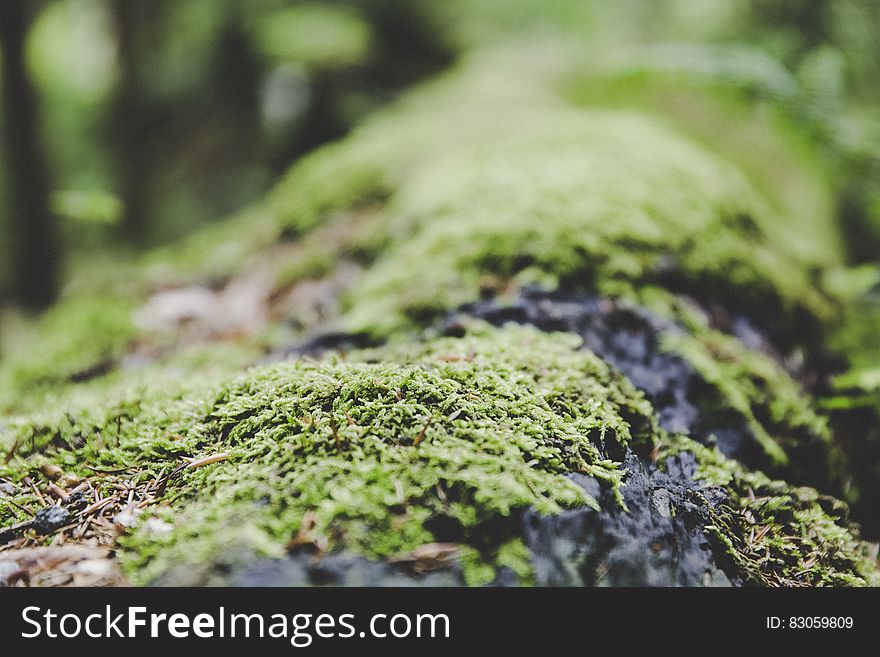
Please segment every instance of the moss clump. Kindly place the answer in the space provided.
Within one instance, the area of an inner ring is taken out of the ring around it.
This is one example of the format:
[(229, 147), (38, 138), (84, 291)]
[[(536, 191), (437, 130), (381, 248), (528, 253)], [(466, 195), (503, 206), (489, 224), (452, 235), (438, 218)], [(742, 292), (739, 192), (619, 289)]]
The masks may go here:
[[(19, 448), (2, 475), (17, 481), (47, 459), (74, 474), (89, 476), (87, 465), (101, 469), (135, 468), (139, 479), (154, 478), (179, 455), (200, 456), (228, 450), (229, 461), (182, 473), (166, 492), (167, 515), (177, 529), (160, 540), (143, 531), (126, 540), (128, 568), (137, 581), (146, 582), (175, 563), (216, 548), (215, 533), (237, 516), (246, 518), (279, 546), (302, 530), (308, 513), (310, 541), (345, 547), (377, 559), (398, 556), (439, 538), (430, 527), (443, 527), (441, 537), (474, 550), (473, 565), (498, 563), (522, 571), (522, 561), (504, 529), (506, 521), (526, 507), (553, 514), (566, 507), (598, 504), (564, 476), (571, 471), (589, 474), (619, 493), (624, 473), (617, 459), (627, 444), (649, 451), (654, 437), (651, 410), (639, 393), (592, 354), (573, 351), (573, 338), (525, 329), (511, 329), (458, 340), (447, 339), (391, 353), (366, 352), (357, 357), (368, 362), (305, 361), (255, 369), (224, 386), (175, 398), (126, 400), (98, 412), (93, 409), (68, 410), (69, 418), (18, 426)], [(5, 521), (20, 512), (0, 500)]]
[(690, 333), (667, 332), (664, 336), (663, 347), (682, 355), (701, 375), (710, 389), (704, 391), (703, 411), (720, 417), (734, 415), (742, 420), (757, 443), (763, 455), (750, 464), (768, 472), (783, 473), (795, 481), (806, 481), (824, 488), (840, 485), (843, 474), (841, 456), (833, 445), (826, 420), (814, 410), (812, 401), (782, 367), (768, 356), (748, 349), (735, 338), (701, 327)]
[[(633, 75), (601, 69), (586, 81), (554, 63), (530, 62), (499, 82), (496, 67), (511, 66), (511, 56), (502, 65), (490, 56), (408, 96), (401, 104), (365, 123), (350, 138), (307, 157), (276, 190), (273, 202), (281, 219), (296, 231), (306, 231), (349, 207), (385, 198), (384, 208), (373, 221), (373, 262), (347, 294), (342, 326), (381, 341), (413, 333), (454, 308), (486, 295), (503, 296), (524, 283), (631, 298), (687, 325), (689, 334), (666, 346), (682, 354), (704, 376), (720, 414), (741, 418), (757, 441), (761, 455), (749, 464), (800, 481), (840, 490), (839, 463), (823, 420), (812, 410), (812, 402), (777, 361), (709, 328), (705, 319), (692, 321), (675, 296), (687, 294), (707, 306), (722, 306), (730, 315), (747, 314), (785, 350), (796, 344), (813, 347), (834, 314), (834, 304), (815, 279), (814, 272), (840, 263), (839, 238), (830, 213), (825, 174), (804, 139), (795, 137), (782, 113), (761, 122), (755, 139), (763, 143), (768, 155), (757, 159), (727, 139), (712, 144), (742, 163), (751, 177), (766, 182), (762, 166), (782, 152), (791, 155), (786, 180), (773, 183), (768, 202), (741, 170), (666, 127), (656, 117), (584, 108), (588, 104), (648, 107), (652, 98), (677, 92), (700, 99), (716, 127), (728, 114), (743, 124), (760, 109), (750, 109), (741, 88), (707, 84), (641, 83), (626, 99), (614, 84)], [(691, 126), (699, 140), (709, 144), (708, 131)], [(808, 221), (797, 203), (811, 197)]]
[[(782, 214), (766, 203), (736, 168), (671, 131), (639, 115), (583, 109), (563, 100), (549, 85), (520, 72), (501, 83), (486, 78), (483, 66), (473, 66), (425, 89), (360, 127), (350, 138), (306, 158), (276, 190), (274, 202), (283, 221), (296, 230), (306, 230), (330, 214), (386, 196), (386, 222), (376, 227), (389, 235), (374, 264), (349, 295), (348, 327), (385, 338), (487, 292), (501, 292), (508, 284), (538, 280), (615, 295), (638, 296), (653, 285), (762, 316), (761, 308), (778, 307), (771, 329), (789, 335), (830, 315), (830, 304), (817, 290), (808, 272), (828, 259), (814, 257), (821, 249), (800, 249), (798, 240), (778, 240), (781, 231), (793, 230), (800, 217)], [(812, 233), (836, 235), (826, 216)]]
[(607, 51), (594, 65), (573, 73), (568, 86), (571, 99), (585, 106), (637, 110), (668, 123), (737, 165), (772, 206), (797, 223), (796, 231), (787, 220), (766, 227), (773, 243), (786, 243), (786, 248), (813, 262), (829, 266), (841, 264), (843, 251), (840, 232), (833, 221), (835, 200), (831, 182), (833, 176), (826, 152), (817, 146), (815, 127), (805, 114), (811, 99), (792, 74), (760, 49), (743, 45), (668, 44)]
[[(438, 81), (421, 87), (361, 126), (350, 138), (317, 151), (296, 166), (265, 203), (228, 224), (203, 232), (179, 246), (153, 253), (134, 265), (105, 272), (105, 279), (75, 283), (65, 311), (85, 318), (48, 329), (30, 352), (51, 353), (62, 342), (84, 356), (90, 351), (118, 352), (117, 336), (90, 330), (84, 298), (96, 287), (114, 290), (105, 300), (119, 312), (143, 302), (156, 287), (219, 284), (249, 264), (255, 254), (273, 250), (281, 231), (299, 235), (311, 255), (288, 262), (272, 259), (279, 291), (304, 277), (327, 273), (338, 254), (335, 238), (319, 235), (339, 215), (361, 214), (342, 247), (370, 268), (346, 281), (346, 313), (333, 329), (365, 331), (381, 342), (423, 326), (435, 316), (486, 294), (497, 294), (524, 282), (593, 290), (605, 295), (635, 297), (643, 302), (658, 291), (689, 294), (707, 303), (721, 303), (731, 312), (749, 312), (767, 322), (769, 331), (806, 341), (817, 322), (828, 317), (831, 306), (812, 280), (810, 269), (827, 265), (834, 249), (802, 249), (802, 240), (832, 244), (826, 216), (814, 219), (805, 237), (800, 217), (771, 208), (735, 167), (660, 125), (655, 117), (586, 109), (569, 98), (571, 69), (530, 51), (527, 62), (506, 52), (477, 56)], [(6, 393), (11, 405), (20, 403), (27, 391), (12, 374)], [(40, 356), (29, 355), (20, 364), (26, 370), (41, 370)], [(778, 239), (785, 232), (801, 235), (800, 240)], [(288, 332), (276, 331), (279, 340), (292, 340)], [(0, 374), (20, 367), (10, 362)], [(764, 312), (766, 307), (778, 308), (773, 317)]]
[(821, 495), (811, 488), (794, 487), (782, 481), (774, 481), (759, 472), (748, 472), (739, 465), (724, 458), (717, 452), (694, 444), (672, 440), (672, 451), (683, 449), (694, 452), (700, 465), (696, 477), (708, 485), (722, 488), (727, 499), (713, 513), (716, 522), (707, 528), (724, 548), (736, 569), (746, 582), (763, 586), (880, 586), (880, 571), (877, 564), (876, 546), (858, 540), (848, 519), (848, 510), (845, 504), (833, 498)]
[[(472, 334), (414, 345), (357, 352), (345, 361), (332, 357), (255, 368), (231, 381), (164, 394), (151, 391), (100, 406), (94, 403), (15, 426), (18, 446), (0, 476), (17, 483), (27, 474), (38, 479), (40, 466), (49, 462), (76, 476), (88, 477), (99, 490), (124, 469), (131, 488), (156, 480), (180, 463), (178, 456), (201, 457), (224, 452), (229, 458), (200, 468), (178, 468), (161, 499), (147, 509), (171, 531), (159, 532), (141, 516), (140, 527), (122, 538), (122, 558), (133, 581), (145, 584), (180, 563), (200, 564), (233, 552), (278, 555), (287, 543), (327, 552), (345, 548), (375, 559), (395, 559), (436, 541), (455, 543), (469, 584), (486, 583), (504, 565), (526, 583), (531, 577), (528, 552), (517, 537), (516, 518), (527, 507), (551, 515), (569, 507), (600, 505), (565, 475), (578, 471), (593, 477), (616, 496), (619, 512), (627, 473), (621, 464), (626, 448), (660, 456), (685, 449), (697, 454), (702, 479), (725, 490), (727, 504), (716, 509), (716, 531), (740, 578), (761, 583), (865, 584), (873, 577), (865, 547), (842, 521), (841, 507), (807, 489), (796, 489), (749, 472), (685, 438), (669, 438), (658, 429), (651, 407), (631, 385), (591, 353), (579, 350), (577, 337), (522, 328), (493, 329), (477, 324)], [(21, 506), (38, 504), (35, 495), (22, 489), (12, 504), (0, 497), (0, 521), (5, 525), (22, 519)], [(754, 500), (750, 488), (758, 497), (772, 493), (772, 504)], [(822, 566), (813, 573), (806, 568), (811, 562)], [(761, 536), (750, 540), (752, 525)]]

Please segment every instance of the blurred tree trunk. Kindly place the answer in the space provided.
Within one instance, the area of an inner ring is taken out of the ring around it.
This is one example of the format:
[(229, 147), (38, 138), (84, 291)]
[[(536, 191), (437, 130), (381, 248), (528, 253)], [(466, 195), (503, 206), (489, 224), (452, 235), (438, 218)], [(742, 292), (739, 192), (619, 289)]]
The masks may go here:
[(122, 238), (132, 244), (142, 244), (149, 238), (152, 185), (155, 175), (155, 161), (156, 127), (146, 77), (157, 30), (161, 30), (164, 0), (112, 0), (110, 6), (116, 30), (120, 78), (110, 109), (110, 125), (114, 162), (117, 173), (117, 188), (125, 207), (122, 223)]
[(377, 51), (374, 63), (369, 72), (369, 78), (372, 84), (390, 89), (400, 89), (450, 66), (455, 59), (455, 48), (447, 42), (440, 25), (431, 18), (430, 0), (356, 0), (353, 4), (364, 12), (375, 33)]
[(7, 167), (13, 276), (12, 295), (24, 306), (37, 309), (47, 306), (56, 298), (59, 281), (61, 244), (54, 218), (48, 207), (51, 178), (41, 145), (38, 97), (26, 71), (25, 42), (33, 16), (35, 3), (30, 0), (0, 0), (0, 48), (3, 62), (2, 81), (2, 113), (4, 146), (7, 158)]

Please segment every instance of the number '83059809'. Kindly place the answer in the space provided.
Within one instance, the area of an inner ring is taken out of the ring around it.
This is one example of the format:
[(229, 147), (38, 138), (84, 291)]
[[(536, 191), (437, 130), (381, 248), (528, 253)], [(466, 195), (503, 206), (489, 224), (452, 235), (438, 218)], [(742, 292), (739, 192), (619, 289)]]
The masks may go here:
[(854, 621), (852, 617), (846, 616), (791, 616), (786, 618), (775, 616), (768, 616), (766, 619), (766, 625), (767, 629), (852, 629), (854, 625)]

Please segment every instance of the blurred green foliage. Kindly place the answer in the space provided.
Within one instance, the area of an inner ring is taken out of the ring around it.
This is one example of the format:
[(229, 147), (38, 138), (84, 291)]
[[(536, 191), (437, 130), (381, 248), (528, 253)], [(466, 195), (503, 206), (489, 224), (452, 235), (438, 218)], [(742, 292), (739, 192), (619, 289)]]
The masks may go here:
[(370, 56), (372, 34), (369, 26), (355, 7), (324, 5), (317, 3), (297, 6), (271, 13), (260, 19), (256, 34), (261, 51), (269, 57), (297, 62), (307, 67), (326, 68), (352, 66), (364, 61)]

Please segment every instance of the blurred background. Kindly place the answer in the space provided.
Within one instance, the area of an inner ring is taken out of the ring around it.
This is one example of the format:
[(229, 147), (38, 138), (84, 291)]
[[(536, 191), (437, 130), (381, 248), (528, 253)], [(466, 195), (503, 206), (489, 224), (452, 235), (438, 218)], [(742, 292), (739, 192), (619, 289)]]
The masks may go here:
[[(533, 35), (584, 42), (597, 51), (626, 44), (747, 44), (729, 72), (781, 70), (779, 90), (756, 88), (755, 93), (777, 93), (833, 164), (837, 177), (835, 205), (849, 237), (847, 248), (851, 265), (879, 260), (880, 241), (880, 1), (865, 0), (487, 0), (1, 0), (0, 19), (0, 305), (34, 312), (51, 304), (73, 272), (100, 258), (128, 258), (140, 251), (177, 240), (258, 200), (286, 168), (316, 146), (338, 137), (414, 83), (453, 66), (467, 51), (501, 41), (515, 42)], [(705, 75), (705, 62), (683, 52), (683, 74)]]

